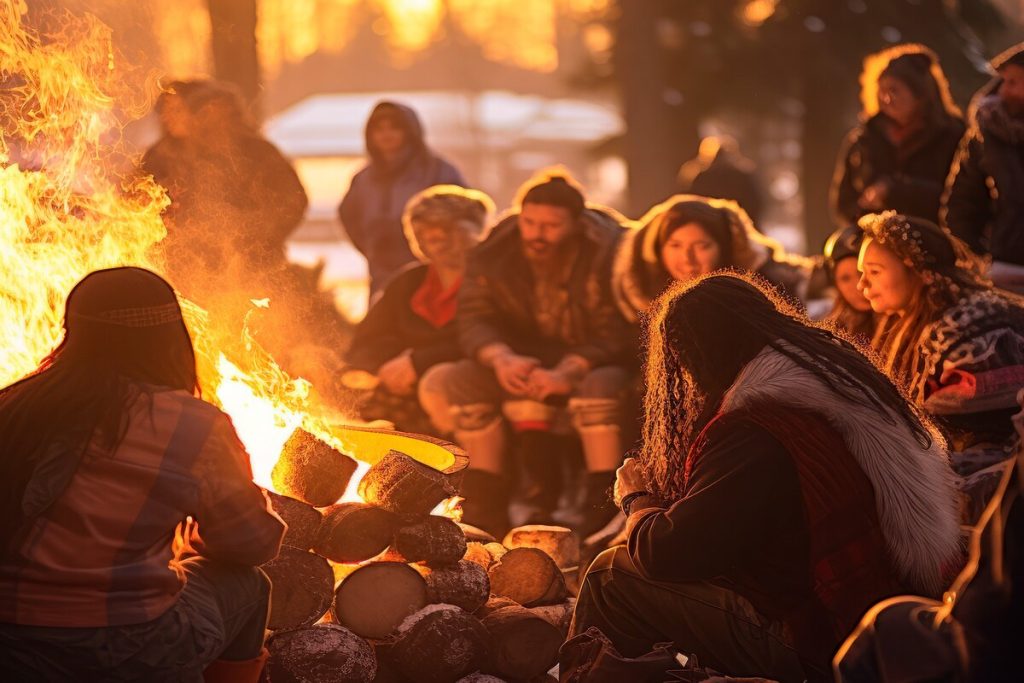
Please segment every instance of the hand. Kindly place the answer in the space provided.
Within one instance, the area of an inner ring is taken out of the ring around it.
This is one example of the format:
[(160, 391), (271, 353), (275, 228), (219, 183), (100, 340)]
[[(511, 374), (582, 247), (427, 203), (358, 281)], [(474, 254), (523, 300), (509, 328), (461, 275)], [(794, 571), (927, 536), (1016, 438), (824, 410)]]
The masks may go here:
[(885, 208), (885, 203), (889, 193), (889, 184), (885, 181), (878, 181), (867, 187), (861, 195), (858, 201), (858, 205), (863, 209), (878, 211)]
[(502, 387), (506, 391), (515, 396), (526, 396), (529, 392), (529, 378), (532, 371), (540, 365), (540, 361), (535, 358), (518, 355), (510, 352), (498, 356), (494, 359), (493, 366), (497, 380)]
[(614, 501), (617, 506), (620, 505), (623, 498), (633, 492), (646, 490), (646, 484), (638, 462), (635, 458), (630, 457), (625, 459), (623, 463), (618, 469), (616, 473), (616, 479), (613, 490)]
[(557, 370), (549, 370), (537, 367), (533, 369), (528, 378), (528, 389), (530, 397), (539, 401), (543, 401), (551, 395), (568, 395), (572, 393), (573, 385), (569, 378)]
[(390, 393), (399, 396), (407, 396), (413, 394), (418, 377), (411, 359), (411, 351), (407, 350), (381, 365), (377, 374), (381, 382)]

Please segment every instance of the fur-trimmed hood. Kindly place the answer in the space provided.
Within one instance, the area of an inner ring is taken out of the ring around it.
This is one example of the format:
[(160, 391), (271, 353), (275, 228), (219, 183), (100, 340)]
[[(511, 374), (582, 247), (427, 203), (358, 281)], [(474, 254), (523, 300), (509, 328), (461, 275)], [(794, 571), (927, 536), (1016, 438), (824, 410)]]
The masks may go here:
[(813, 374), (773, 348), (767, 348), (746, 366), (725, 396), (722, 405), (722, 412), (743, 408), (754, 408), (761, 402), (783, 404), (822, 415), (837, 431), (874, 488), (878, 516), (893, 565), (908, 587), (924, 595), (938, 596), (944, 588), (941, 568), (955, 562), (961, 546), (954, 474), (949, 466), (945, 440), (936, 432), (932, 433), (932, 445), (924, 449), (899, 417), (893, 415), (891, 424), (872, 406), (848, 401), (829, 388)]
[(671, 207), (680, 202), (699, 201), (730, 212), (730, 227), (732, 263), (722, 264), (722, 268), (733, 268), (761, 274), (770, 283), (781, 287), (791, 295), (799, 296), (811, 270), (811, 260), (787, 253), (781, 244), (759, 232), (744, 210), (735, 201), (693, 195), (681, 194), (673, 196), (652, 208), (644, 217), (629, 227), (618, 246), (612, 266), (612, 290), (617, 305), (625, 318), (634, 324), (670, 281), (660, 260), (661, 246), (658, 242), (662, 220)]

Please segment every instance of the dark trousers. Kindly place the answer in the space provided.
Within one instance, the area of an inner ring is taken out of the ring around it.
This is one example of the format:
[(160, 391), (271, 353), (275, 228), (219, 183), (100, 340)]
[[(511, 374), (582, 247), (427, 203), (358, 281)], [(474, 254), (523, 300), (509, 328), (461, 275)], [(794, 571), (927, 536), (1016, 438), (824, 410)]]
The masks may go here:
[(581, 587), (570, 629), (570, 638), (593, 626), (599, 628), (625, 657), (637, 657), (650, 651), (656, 643), (672, 642), (682, 653), (696, 657), (699, 664), (733, 676), (763, 676), (787, 683), (804, 681), (804, 673), (796, 651), (789, 645), (781, 623), (772, 622), (760, 615), (748, 601), (732, 591), (704, 582), (682, 583), (659, 582), (646, 579), (636, 570), (623, 546), (604, 551), (593, 562)]
[(270, 582), (260, 568), (231, 565), (196, 556), (180, 563), (188, 580), (174, 605), (157, 619), (141, 624), (90, 628), (52, 627), (0, 624), (0, 680), (23, 681), (115, 681), (144, 680), (150, 683), (161, 681), (202, 681), (202, 670), (216, 659), (243, 660), (255, 658), (261, 653), (269, 610)]

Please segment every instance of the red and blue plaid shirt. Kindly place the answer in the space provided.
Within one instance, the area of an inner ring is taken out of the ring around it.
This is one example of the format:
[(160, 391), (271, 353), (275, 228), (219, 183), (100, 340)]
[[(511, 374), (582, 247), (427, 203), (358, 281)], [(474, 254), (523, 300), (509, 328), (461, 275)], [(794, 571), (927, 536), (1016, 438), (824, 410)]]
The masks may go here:
[(201, 537), (193, 539), (192, 547), (206, 557), (255, 566), (277, 555), (285, 525), (271, 510), (263, 492), (253, 483), (249, 458), (226, 414), (183, 391), (162, 391), (140, 399), (131, 409), (127, 434), (113, 453), (94, 444), (87, 450), (68, 487), (53, 504), (33, 522), (19, 549), (0, 563), (0, 622), (42, 626), (95, 627), (143, 623), (158, 617), (173, 605), (185, 579), (174, 568), (173, 544), (176, 528), (190, 516), (197, 522)]

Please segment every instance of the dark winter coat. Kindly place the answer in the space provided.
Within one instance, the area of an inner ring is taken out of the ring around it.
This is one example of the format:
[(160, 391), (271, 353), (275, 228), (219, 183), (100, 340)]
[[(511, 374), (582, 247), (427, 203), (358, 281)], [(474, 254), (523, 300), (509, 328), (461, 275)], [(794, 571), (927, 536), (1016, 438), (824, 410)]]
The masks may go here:
[(460, 343), (467, 357), (474, 358), (481, 347), (500, 342), (509, 345), (516, 353), (536, 357), (549, 368), (569, 353), (583, 356), (594, 366), (615, 364), (634, 351), (637, 340), (615, 308), (609, 286), (611, 261), (624, 229), (610, 214), (588, 208), (581, 217), (577, 251), (565, 286), (568, 294), (569, 334), (555, 338), (545, 337), (538, 324), (535, 285), (530, 263), (524, 254), (517, 223), (518, 214), (509, 215), (493, 229), (486, 240), (475, 248), (470, 256), (464, 283), (460, 292), (458, 322)]
[(419, 377), (434, 364), (460, 359), (462, 355), (458, 342), (456, 324), (454, 320), (438, 328), (412, 310), (410, 303), (414, 294), (424, 282), (430, 266), (419, 264), (407, 268), (397, 273), (386, 287), (381, 297), (371, 308), (356, 328), (346, 359), (352, 367), (375, 373), (381, 365), (407, 349), (412, 349), (411, 360)]
[[(353, 177), (350, 187), (338, 209), (338, 215), (351, 242), (367, 259), (371, 280), (371, 291), (378, 291), (397, 270), (416, 260), (407, 243), (401, 219), (406, 204), (413, 195), (436, 184), (466, 185), (463, 177), (453, 165), (435, 154), (427, 147), (421, 123), (415, 111), (405, 105), (382, 101), (376, 106), (367, 123), (366, 138), (369, 163)], [(406, 148), (395, 163), (387, 166), (369, 140), (370, 123), (388, 108), (398, 113), (406, 132)]]
[(996, 78), (976, 95), (969, 114), (970, 128), (960, 147), (948, 179), (947, 193), (944, 199), (944, 223), (954, 234), (962, 239), (978, 253), (990, 253), (994, 260), (1024, 265), (1024, 120), (1009, 116), (996, 92), (1001, 79)]
[(753, 163), (747, 159), (721, 151), (709, 165), (696, 173), (691, 182), (681, 189), (685, 192), (695, 195), (733, 200), (745, 210), (756, 226), (761, 221), (764, 205), (763, 197)]
[(887, 209), (937, 222), (941, 198), (946, 178), (964, 130), (964, 124), (958, 116), (948, 115), (944, 125), (932, 124), (912, 135), (898, 146), (891, 142), (885, 131), (886, 117), (876, 114), (851, 132), (840, 155), (833, 182), (831, 201), (834, 221), (841, 227), (853, 224), (862, 216), (873, 211), (858, 207), (858, 200), (866, 188), (879, 181), (888, 182), (889, 191), (885, 201)]

